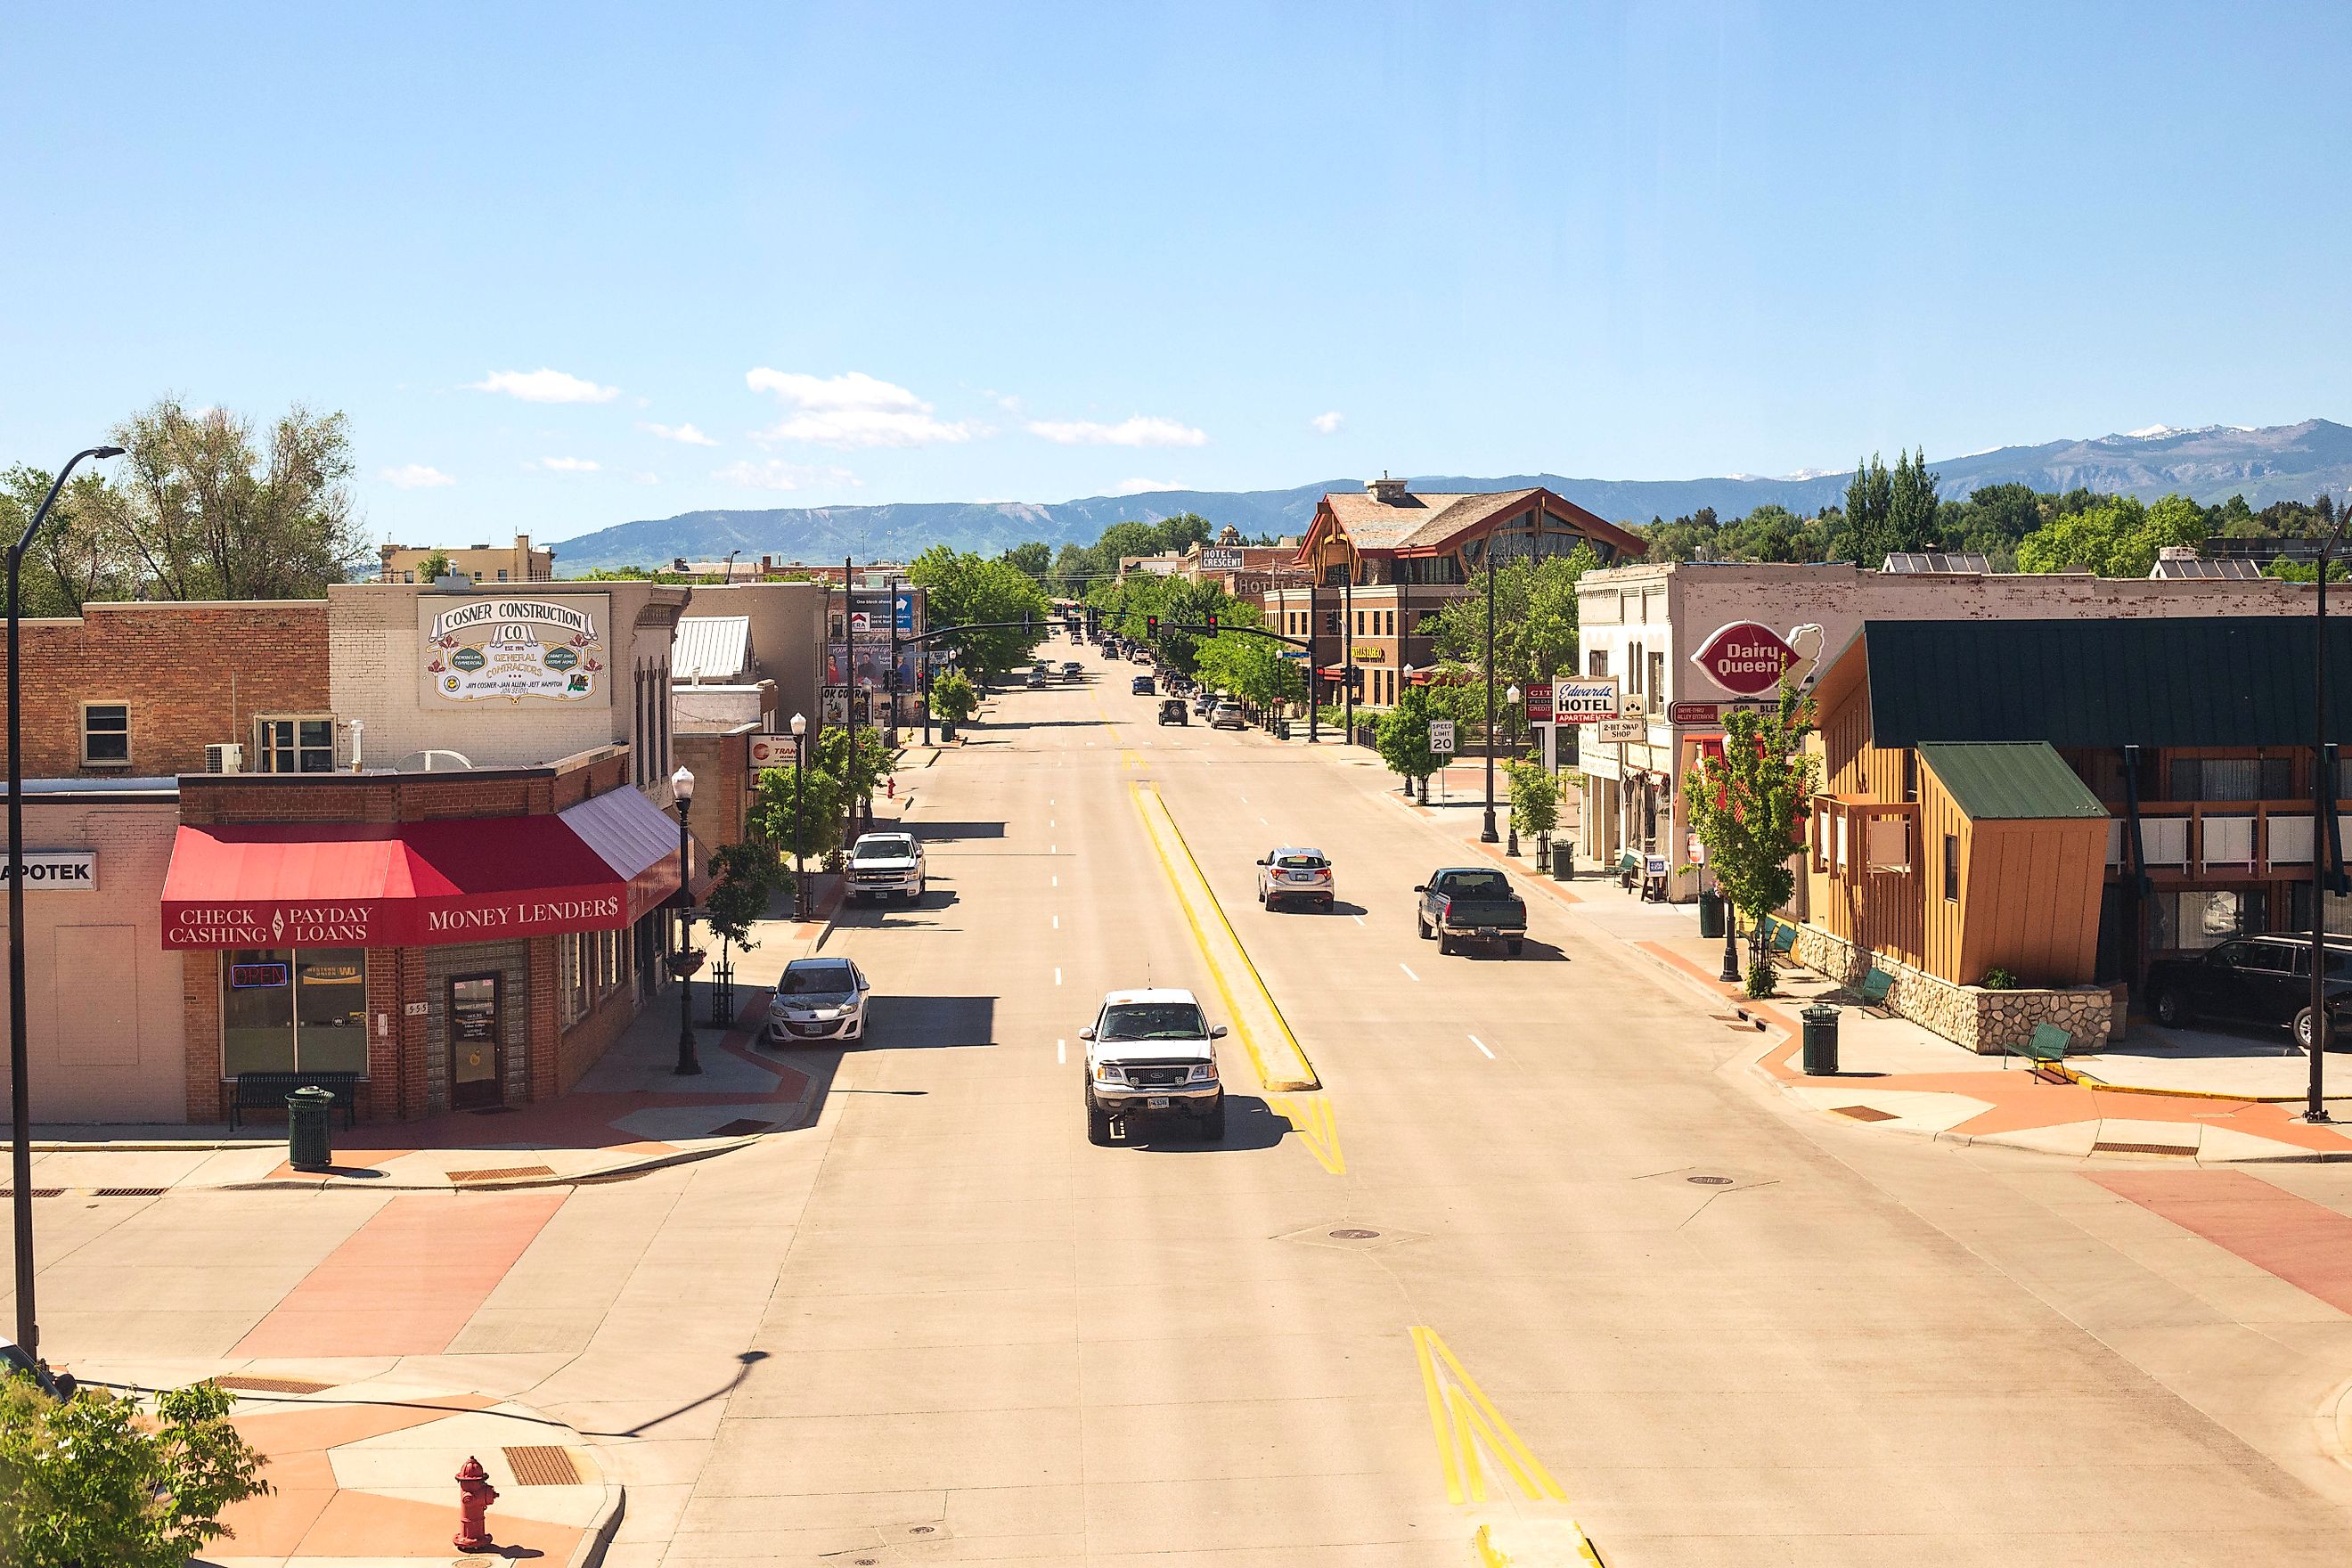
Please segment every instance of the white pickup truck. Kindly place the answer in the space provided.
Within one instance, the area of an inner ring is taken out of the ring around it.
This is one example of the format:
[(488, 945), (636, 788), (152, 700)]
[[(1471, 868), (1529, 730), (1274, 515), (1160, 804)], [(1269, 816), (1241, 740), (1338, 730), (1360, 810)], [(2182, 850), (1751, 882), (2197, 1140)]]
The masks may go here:
[(847, 899), (852, 904), (869, 898), (878, 900), (899, 895), (918, 902), (926, 889), (927, 873), (923, 847), (905, 831), (865, 834), (856, 839), (849, 851)]

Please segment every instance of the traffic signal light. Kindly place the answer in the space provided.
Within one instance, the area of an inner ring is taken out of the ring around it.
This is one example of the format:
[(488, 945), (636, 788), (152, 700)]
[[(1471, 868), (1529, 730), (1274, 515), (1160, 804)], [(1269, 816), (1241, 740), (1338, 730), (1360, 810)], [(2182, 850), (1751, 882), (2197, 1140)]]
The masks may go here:
[(1348, 683), (1350, 693), (1360, 698), (1363, 695), (1365, 684), (1365, 670), (1360, 667), (1350, 667), (1348, 671)]
[(1218, 632), (1218, 617), (1215, 612), (1209, 612), (1205, 617), (1205, 624), (1207, 631), (1213, 636)]
[(1147, 637), (1152, 639), (1156, 639), (1158, 635), (1159, 617), (1155, 615), (1146, 616)]

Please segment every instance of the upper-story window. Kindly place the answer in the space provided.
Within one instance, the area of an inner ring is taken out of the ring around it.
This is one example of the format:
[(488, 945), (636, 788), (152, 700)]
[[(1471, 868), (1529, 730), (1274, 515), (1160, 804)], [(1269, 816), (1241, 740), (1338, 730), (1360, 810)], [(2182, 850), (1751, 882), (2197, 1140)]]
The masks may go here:
[(1588, 652), (1588, 675), (1594, 677), (1605, 677), (1609, 672), (1609, 656), (1606, 648), (1594, 648)]
[(127, 766), (130, 762), (128, 704), (121, 703), (84, 703), (82, 707), (83, 763), (90, 767)]
[(274, 716), (257, 719), (257, 771), (267, 773), (331, 773), (334, 769), (334, 720), (331, 717)]

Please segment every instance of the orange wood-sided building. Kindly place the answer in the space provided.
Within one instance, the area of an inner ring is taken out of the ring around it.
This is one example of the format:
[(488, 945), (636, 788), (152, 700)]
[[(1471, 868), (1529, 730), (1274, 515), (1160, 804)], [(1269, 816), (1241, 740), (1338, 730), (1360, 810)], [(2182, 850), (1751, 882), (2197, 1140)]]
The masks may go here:
[[(2197, 952), (2234, 936), (2309, 927), (2315, 862), (2342, 877), (2341, 768), (2315, 779), (2310, 742), (2315, 630), (2309, 619), (2242, 616), (2197, 619), (1870, 622), (1823, 668), (1814, 692), (1822, 774), (1806, 830), (1806, 919), (1833, 935), (1956, 984), (1978, 984), (1997, 969), (2022, 986), (2137, 983), (2150, 957)], [(2330, 735), (2352, 729), (2352, 625), (2330, 623)], [(2315, 783), (2331, 794), (2326, 812), (2313, 810)], [(2341, 930), (2346, 912), (2331, 894), (2331, 922)]]

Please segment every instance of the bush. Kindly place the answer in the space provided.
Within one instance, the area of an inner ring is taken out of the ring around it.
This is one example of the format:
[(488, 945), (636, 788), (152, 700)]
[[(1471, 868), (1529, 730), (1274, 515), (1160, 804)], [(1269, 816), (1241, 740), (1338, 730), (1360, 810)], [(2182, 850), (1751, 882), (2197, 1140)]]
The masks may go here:
[(968, 721), (980, 706), (979, 693), (970, 679), (961, 669), (950, 669), (935, 676), (932, 684), (929, 707), (934, 717), (944, 721), (960, 724)]
[(264, 1457), (245, 1442), (226, 1418), (233, 1397), (210, 1381), (158, 1394), (152, 1416), (134, 1402), (92, 1389), (62, 1403), (47, 1397), (28, 1377), (14, 1375), (0, 1383), (0, 1562), (19, 1568), (178, 1568), (227, 1531), (217, 1521), (226, 1507), (271, 1489), (258, 1476)]

